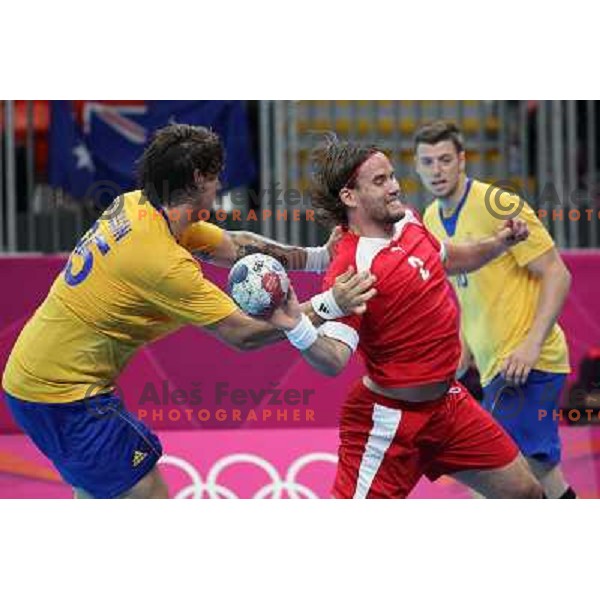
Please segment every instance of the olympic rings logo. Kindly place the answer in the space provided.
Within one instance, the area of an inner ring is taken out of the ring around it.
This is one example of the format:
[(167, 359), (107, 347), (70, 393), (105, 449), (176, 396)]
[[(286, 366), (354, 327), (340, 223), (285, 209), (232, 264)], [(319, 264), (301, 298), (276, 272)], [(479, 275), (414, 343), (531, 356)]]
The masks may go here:
[(307, 486), (296, 481), (298, 474), (311, 463), (320, 462), (337, 465), (337, 458), (335, 454), (324, 452), (314, 452), (299, 457), (290, 465), (283, 479), (276, 468), (265, 458), (250, 453), (239, 453), (225, 456), (214, 463), (208, 473), (205, 482), (196, 468), (187, 461), (177, 456), (163, 455), (159, 461), (160, 465), (175, 467), (183, 471), (189, 478), (191, 483), (179, 491), (173, 498), (178, 499), (236, 499), (240, 497), (232, 490), (218, 483), (218, 478), (228, 467), (238, 464), (245, 464), (255, 466), (265, 471), (271, 480), (254, 494), (253, 499), (281, 499), (285, 492), (290, 499), (317, 499), (319, 496)]

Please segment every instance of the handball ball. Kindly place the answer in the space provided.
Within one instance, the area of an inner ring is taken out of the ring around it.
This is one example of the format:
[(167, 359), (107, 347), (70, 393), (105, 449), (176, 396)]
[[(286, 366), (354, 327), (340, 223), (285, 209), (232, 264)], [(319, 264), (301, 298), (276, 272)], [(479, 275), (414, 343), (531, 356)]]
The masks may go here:
[(268, 318), (272, 312), (286, 301), (288, 295), (290, 284), (288, 276), (284, 268), (278, 260), (263, 254), (257, 253), (244, 257), (236, 262), (231, 269), (228, 279), (229, 293), (240, 308), (246, 313), (255, 317)]

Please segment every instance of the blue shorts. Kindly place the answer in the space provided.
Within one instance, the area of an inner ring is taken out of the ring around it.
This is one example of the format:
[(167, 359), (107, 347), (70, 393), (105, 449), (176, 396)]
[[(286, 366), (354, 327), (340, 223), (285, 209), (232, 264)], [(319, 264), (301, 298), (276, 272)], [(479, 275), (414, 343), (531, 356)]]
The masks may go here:
[(511, 436), (524, 456), (552, 466), (558, 464), (561, 458), (561, 449), (558, 429), (559, 421), (554, 413), (559, 410), (559, 401), (566, 379), (566, 375), (532, 370), (529, 375), (525, 384), (521, 386), (507, 384), (501, 375), (496, 376), (484, 389), (483, 407), (498, 421)]
[(5, 393), (7, 404), (16, 422), (33, 441), (39, 450), (50, 459), (64, 480), (73, 487), (81, 489), (94, 498), (115, 498), (130, 489), (152, 470), (162, 454), (162, 448), (159, 440), (143, 423), (125, 409), (119, 397), (110, 393), (71, 403), (52, 404), (24, 401)]

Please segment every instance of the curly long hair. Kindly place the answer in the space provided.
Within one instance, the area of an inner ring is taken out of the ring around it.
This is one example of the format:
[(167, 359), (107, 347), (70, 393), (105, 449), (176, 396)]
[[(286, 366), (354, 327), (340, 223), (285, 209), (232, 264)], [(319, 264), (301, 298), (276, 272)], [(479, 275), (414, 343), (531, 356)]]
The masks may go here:
[(343, 188), (354, 188), (356, 183), (356, 176), (359, 168), (370, 156), (383, 151), (374, 145), (362, 145), (356, 142), (339, 140), (335, 134), (327, 134), (323, 142), (316, 147), (311, 156), (313, 168), (311, 186), (311, 199), (317, 221), (327, 227), (348, 224), (347, 209), (339, 195)]
[(224, 149), (219, 136), (208, 128), (184, 124), (172, 124), (156, 131), (150, 143), (137, 163), (138, 182), (146, 197), (161, 204), (172, 205), (181, 202), (186, 196), (186, 192), (195, 187), (194, 174), (196, 168), (205, 177), (211, 178), (219, 175), (224, 165)]

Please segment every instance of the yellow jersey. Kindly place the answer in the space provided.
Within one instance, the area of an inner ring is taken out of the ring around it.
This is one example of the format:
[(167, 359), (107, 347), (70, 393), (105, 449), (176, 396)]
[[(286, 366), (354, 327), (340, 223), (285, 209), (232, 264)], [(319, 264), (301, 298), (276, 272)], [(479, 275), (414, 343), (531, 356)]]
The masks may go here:
[[(541, 288), (541, 282), (528, 271), (527, 265), (554, 247), (554, 242), (529, 205), (524, 202), (519, 217), (527, 223), (530, 237), (475, 272), (450, 277), (461, 307), (461, 331), (479, 369), (482, 385), (487, 385), (498, 373), (504, 360), (525, 338), (533, 322)], [(442, 216), (440, 200), (436, 199), (426, 209), (423, 220), (427, 228), (441, 241), (466, 242), (494, 235), (505, 222), (486, 208), (485, 198), (507, 193), (480, 181), (468, 179), (466, 193), (449, 219)], [(556, 373), (570, 373), (568, 350), (564, 333), (559, 325), (555, 324), (543, 345), (536, 369)]]
[(219, 227), (199, 221), (185, 229), (179, 244), (171, 233), (169, 221), (160, 206), (154, 207), (138, 190), (117, 198), (80, 241), (70, 256), (65, 267), (54, 282), (45, 300), (24, 327), (12, 350), (3, 375), (2, 385), (7, 392), (20, 399), (48, 403), (65, 403), (84, 399), (90, 395), (111, 391), (114, 387), (114, 381), (138, 348), (187, 324), (206, 326), (226, 318), (236, 310), (235, 304), (224, 292), (204, 278), (199, 264), (189, 252), (209, 252), (219, 245), (224, 233)]

